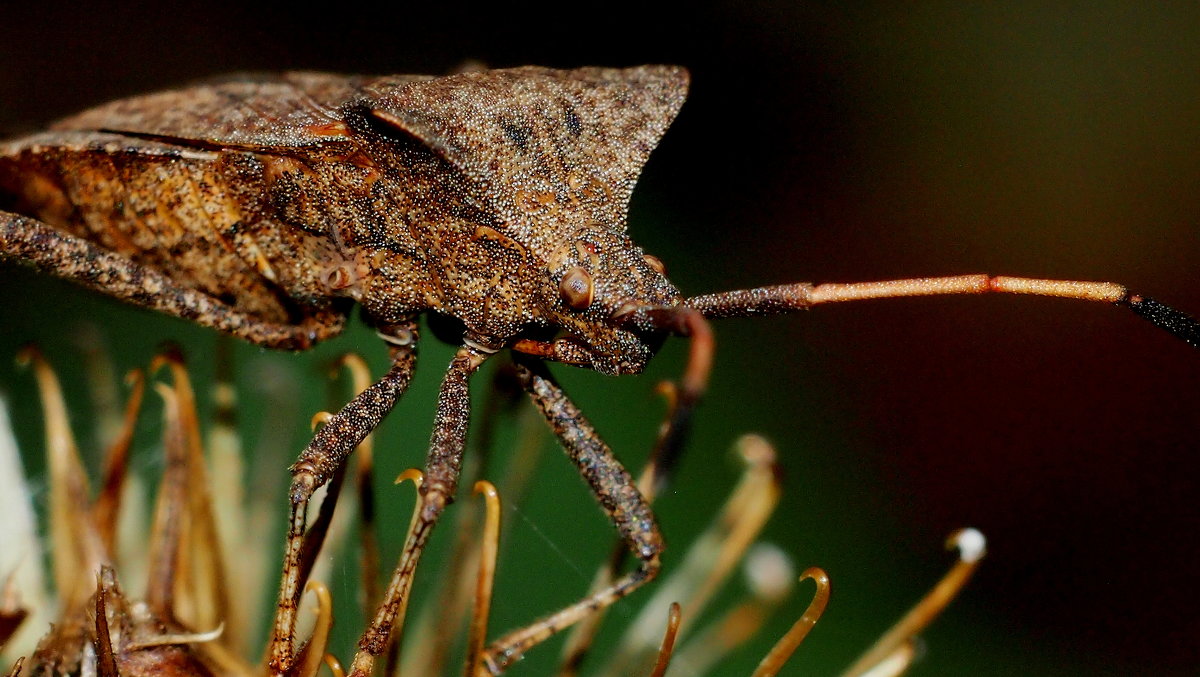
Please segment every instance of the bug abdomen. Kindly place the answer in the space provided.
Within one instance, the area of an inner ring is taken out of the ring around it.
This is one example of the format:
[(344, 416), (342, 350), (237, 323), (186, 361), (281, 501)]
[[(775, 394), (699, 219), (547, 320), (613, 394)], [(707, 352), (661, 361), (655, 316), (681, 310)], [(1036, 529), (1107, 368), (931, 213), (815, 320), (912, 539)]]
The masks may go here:
[(0, 148), (0, 208), (22, 213), (164, 273), (182, 285), (203, 291), (241, 310), (274, 322), (288, 322), (295, 313), (286, 295), (273, 283), (270, 263), (247, 258), (234, 241), (249, 217), (216, 168), (218, 153), (188, 149), (110, 134), (59, 132), (30, 137)]

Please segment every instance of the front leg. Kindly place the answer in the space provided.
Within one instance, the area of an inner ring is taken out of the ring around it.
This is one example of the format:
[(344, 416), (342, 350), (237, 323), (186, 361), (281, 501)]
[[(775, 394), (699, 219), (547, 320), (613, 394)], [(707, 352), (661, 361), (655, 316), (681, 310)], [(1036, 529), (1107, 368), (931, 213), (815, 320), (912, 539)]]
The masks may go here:
[(664, 544), (652, 511), (630, 476), (577, 407), (570, 400), (541, 364), (519, 367), (519, 378), (613, 524), (638, 561), (638, 567), (607, 587), (573, 604), (522, 629), (510, 633), (492, 643), (485, 652), (485, 662), (493, 674), (498, 674), (518, 659), (530, 648), (554, 634), (620, 599), (657, 575)]

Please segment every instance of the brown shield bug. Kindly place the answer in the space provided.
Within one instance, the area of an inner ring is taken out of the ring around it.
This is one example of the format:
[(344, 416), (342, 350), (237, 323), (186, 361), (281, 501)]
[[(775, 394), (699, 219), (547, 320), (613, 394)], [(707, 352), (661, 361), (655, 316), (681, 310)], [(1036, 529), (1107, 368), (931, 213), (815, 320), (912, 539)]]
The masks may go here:
[(488, 667), (498, 673), (533, 645), (633, 590), (656, 574), (663, 545), (653, 514), (627, 473), (543, 366), (544, 361), (562, 362), (609, 374), (639, 373), (668, 333), (692, 337), (692, 351), (665, 445), (668, 458), (679, 445), (691, 408), (704, 388), (713, 345), (706, 319), (784, 313), (827, 303), (910, 296), (1004, 293), (1062, 297), (1123, 305), (1196, 346), (1200, 330), (1192, 318), (1113, 284), (973, 275), (848, 284), (795, 284), (686, 297), (668, 280), (661, 260), (639, 249), (625, 232), (626, 206), (642, 166), (684, 100), (688, 74), (678, 67), (647, 66), (622, 70), (594, 68), (562, 71), (531, 67), (446, 76), (342, 76), (314, 73), (231, 79), (114, 102), (58, 122), (50, 131), (0, 144), (0, 254), (138, 305), (166, 312), (270, 348), (303, 349), (339, 333), (356, 302), (391, 350), (392, 368), (322, 427), (292, 468), (291, 525), (270, 661), (273, 670), (286, 673), (294, 659), (293, 632), (312, 549), (305, 547), (304, 523), (309, 499), (392, 407), (411, 381), (419, 315), (427, 311), (454, 322), (459, 349), (443, 380), (423, 483), (420, 516), (378, 612), (360, 641), (353, 674), (369, 674), (373, 659), (385, 650), (428, 535), (456, 491), (470, 412), (469, 379), (490, 356), (508, 348), (519, 358), (521, 380), (640, 565), (608, 587), (489, 646)]

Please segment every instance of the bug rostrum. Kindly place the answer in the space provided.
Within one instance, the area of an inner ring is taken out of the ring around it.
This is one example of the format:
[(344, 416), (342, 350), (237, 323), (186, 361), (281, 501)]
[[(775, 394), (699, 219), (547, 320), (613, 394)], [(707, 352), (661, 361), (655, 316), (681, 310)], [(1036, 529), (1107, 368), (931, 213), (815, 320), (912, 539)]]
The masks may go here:
[(271, 348), (303, 349), (339, 333), (355, 303), (388, 346), (393, 364), (386, 374), (328, 421), (292, 466), (291, 523), (270, 661), (273, 672), (286, 673), (295, 659), (294, 618), (314, 548), (305, 548), (304, 524), (309, 499), (392, 407), (411, 381), (420, 313), (429, 311), (461, 324), (460, 346), (442, 382), (423, 486), (421, 515), (376, 615), (360, 641), (353, 674), (369, 674), (374, 657), (385, 651), (423, 546), (447, 503), (455, 496), (470, 413), (468, 382), (488, 357), (506, 348), (518, 355), (521, 381), (640, 564), (612, 586), (490, 644), (487, 663), (497, 674), (537, 642), (628, 593), (656, 574), (663, 543), (650, 508), (618, 461), (541, 363), (554, 360), (609, 374), (639, 373), (668, 333), (691, 336), (692, 352), (667, 446), (678, 446), (692, 405), (704, 387), (713, 345), (706, 318), (784, 313), (832, 302), (908, 296), (1002, 293), (1054, 296), (1124, 305), (1193, 344), (1200, 342), (1200, 331), (1192, 318), (1112, 284), (973, 275), (851, 284), (793, 284), (686, 297), (669, 281), (661, 260), (641, 250), (625, 232), (627, 204), (642, 166), (684, 101), (689, 76), (679, 67), (647, 66), (625, 69), (586, 68), (568, 71), (531, 67), (445, 76), (347, 76), (313, 73), (230, 79), (110, 103), (58, 122), (47, 132), (0, 144), (0, 249), (3, 255), (144, 307), (160, 310)]

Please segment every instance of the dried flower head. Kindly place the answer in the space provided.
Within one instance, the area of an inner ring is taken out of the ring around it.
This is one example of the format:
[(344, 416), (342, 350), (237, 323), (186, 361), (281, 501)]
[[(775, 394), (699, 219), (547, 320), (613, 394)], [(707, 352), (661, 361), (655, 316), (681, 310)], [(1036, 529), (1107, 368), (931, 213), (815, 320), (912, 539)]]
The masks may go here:
[[(43, 543), (4, 410), (0, 407), (0, 494), (4, 548), (0, 550), (0, 645), (11, 675), (263, 675), (263, 649), (252, 644), (263, 615), (261, 591), (273, 587), (275, 539), (269, 535), (266, 493), (247, 490), (238, 434), (231, 426), (233, 390), (224, 382), (215, 387), (216, 419), (203, 437), (190, 378), (177, 351), (170, 350), (152, 360), (149, 373), (169, 372), (169, 384), (155, 381), (152, 388), (163, 401), (162, 472), (153, 504), (147, 503), (140, 477), (130, 472), (132, 446), (147, 379), (139, 372), (131, 373), (125, 412), (110, 423), (112, 442), (104, 455), (100, 486), (93, 493), (67, 419), (67, 410), (54, 370), (34, 349), (25, 353), (41, 392), (45, 417), (48, 475), (47, 538)], [(672, 664), (692, 675), (714, 674), (723, 658), (753, 636), (790, 595), (796, 579), (790, 559), (780, 548), (756, 541), (780, 496), (779, 474), (773, 448), (762, 438), (747, 435), (737, 445), (743, 465), (741, 480), (704, 533), (690, 546), (680, 565), (659, 586), (603, 661), (587, 661), (604, 614), (596, 613), (573, 631), (562, 652), (559, 675), (663, 675)], [(474, 487), (484, 497), (482, 513), (467, 501), (460, 512), (454, 566), (429, 580), (438, 590), (390, 652), (385, 674), (493, 674), (484, 650), (503, 516), (500, 491), (482, 479)], [(373, 455), (370, 439), (358, 451), (352, 482), (334, 480), (308, 530), (314, 537), (296, 575), (307, 584), (304, 639), (293, 675), (315, 675), (325, 666), (336, 676), (344, 671), (329, 649), (333, 605), (327, 559), (317, 559), (316, 549), (341, 549), (358, 524), (359, 597), (366, 612), (380, 597), (380, 559), (372, 499)], [(941, 584), (846, 673), (851, 674), (899, 674), (915, 656), (913, 637), (961, 587), (983, 554), (979, 533), (967, 529), (951, 539), (963, 557)], [(753, 677), (774, 676), (814, 625), (829, 601), (829, 577), (813, 567), (798, 578), (816, 583), (815, 597), (792, 629), (763, 660)], [(734, 575), (741, 564), (750, 594), (724, 611), (705, 612), (716, 594)], [(519, 470), (539, 444), (527, 435), (503, 484), (505, 494), (519, 495), (528, 475)], [(364, 362), (352, 355), (341, 360), (360, 390), (371, 382)], [(623, 550), (618, 546), (609, 562), (596, 573), (596, 586), (607, 584), (620, 568)], [(652, 496), (657, 469), (652, 463), (641, 478), (641, 489)], [(48, 549), (53, 585), (46, 585), (41, 566), (43, 548)], [(406, 471), (397, 481), (422, 482), (420, 472)], [(451, 658), (461, 644), (465, 669)], [(493, 394), (502, 399), (511, 395), (499, 386)]]

